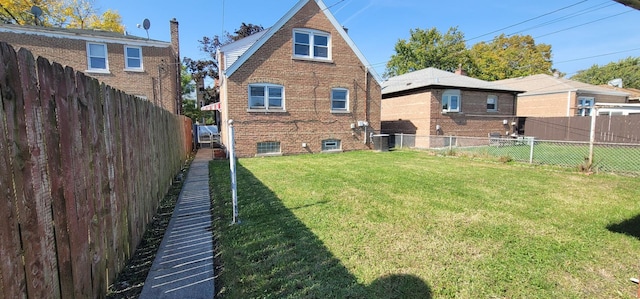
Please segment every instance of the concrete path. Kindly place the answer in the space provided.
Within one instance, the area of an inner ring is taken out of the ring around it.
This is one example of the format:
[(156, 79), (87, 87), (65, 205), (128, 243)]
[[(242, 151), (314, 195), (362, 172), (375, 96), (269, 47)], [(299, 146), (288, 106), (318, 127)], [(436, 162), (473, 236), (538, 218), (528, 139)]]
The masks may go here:
[(208, 163), (212, 158), (212, 149), (206, 148), (201, 148), (192, 162), (188, 172), (174, 211), (139, 298), (144, 299), (173, 298), (187, 298), (191, 299), (202, 298), (210, 299), (214, 297), (213, 238), (211, 228), (210, 198), (208, 184)]

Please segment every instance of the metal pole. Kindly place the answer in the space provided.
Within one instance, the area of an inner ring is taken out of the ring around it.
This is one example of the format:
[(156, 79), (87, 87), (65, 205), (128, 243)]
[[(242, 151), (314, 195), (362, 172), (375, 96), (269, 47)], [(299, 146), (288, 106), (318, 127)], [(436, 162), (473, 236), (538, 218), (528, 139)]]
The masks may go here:
[(591, 110), (591, 121), (590, 134), (589, 149), (588, 164), (590, 167), (593, 163), (593, 150), (595, 138), (596, 117), (598, 113), (598, 108), (594, 106)]
[(405, 134), (401, 133), (400, 136), (400, 147), (402, 150), (403, 146), (403, 135)]
[(535, 142), (535, 138), (533, 137), (531, 137), (530, 140), (530, 156), (529, 163), (532, 164), (533, 162), (534, 146)]
[(233, 207), (233, 211), (232, 224), (236, 224), (239, 223), (238, 216), (238, 209), (237, 190), (236, 167), (235, 145), (233, 120), (231, 118), (228, 122), (229, 140), (228, 144), (229, 148), (229, 152), (231, 180), (232, 198)]

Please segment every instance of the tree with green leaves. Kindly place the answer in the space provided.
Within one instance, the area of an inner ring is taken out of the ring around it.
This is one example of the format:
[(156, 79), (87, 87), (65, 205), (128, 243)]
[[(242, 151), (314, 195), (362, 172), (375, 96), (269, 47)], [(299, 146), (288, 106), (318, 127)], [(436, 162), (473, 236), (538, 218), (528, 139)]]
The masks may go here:
[(624, 88), (633, 88), (640, 89), (640, 57), (628, 57), (617, 62), (612, 62), (602, 66), (594, 65), (588, 69), (579, 71), (570, 79), (590, 84), (597, 85), (607, 84), (610, 81), (618, 78), (622, 79)]
[[(97, 29), (116, 32), (124, 32), (121, 17), (116, 11), (108, 10), (100, 15), (93, 0), (2, 0), (0, 3), (0, 22), (7, 24), (26, 25), (36, 25), (52, 27), (72, 28), (81, 29)], [(42, 13), (37, 16), (32, 13), (37, 11)]]
[(507, 36), (502, 34), (493, 39), (491, 42), (481, 42), (474, 45), (469, 52), (470, 64), (467, 70), (469, 76), (489, 81), (539, 74), (552, 74), (551, 46), (546, 44), (536, 44), (534, 39), (529, 35), (522, 36), (518, 35)]
[(458, 31), (457, 27), (452, 27), (443, 35), (435, 28), (424, 30), (418, 28), (410, 30), (410, 36), (409, 40), (400, 39), (395, 46), (395, 53), (386, 65), (385, 77), (395, 76), (422, 69), (432, 67), (451, 72), (455, 71), (459, 65), (466, 65), (468, 58), (468, 51), (465, 44), (463, 32)]

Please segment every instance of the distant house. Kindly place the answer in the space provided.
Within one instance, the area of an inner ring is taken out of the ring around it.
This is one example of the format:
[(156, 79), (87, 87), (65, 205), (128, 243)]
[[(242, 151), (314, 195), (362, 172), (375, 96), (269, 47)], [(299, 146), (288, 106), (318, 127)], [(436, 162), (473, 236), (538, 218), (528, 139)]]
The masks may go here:
[(494, 81), (495, 84), (499, 84), (508, 87), (525, 91), (524, 93), (518, 95), (517, 115), (524, 117), (549, 117), (572, 116), (588, 116), (591, 112), (591, 108), (596, 103), (627, 103), (628, 99), (629, 93), (620, 91), (544, 74), (539, 74), (525, 77)]
[(235, 147), (237, 156), (244, 157), (361, 150), (371, 148), (370, 135), (380, 130), (380, 106), (381, 92), (379, 79), (373, 70), (368, 68), (369, 64), (342, 27), (321, 0), (299, 0), (292, 9), (268, 29), (220, 48), (217, 54), (220, 66), (221, 132), (223, 144), (229, 145), (227, 121), (233, 120), (235, 131)]
[[(444, 71), (434, 68), (428, 68), (390, 78), (383, 83), (382, 98), (382, 131), (389, 134), (402, 133), (423, 136), (444, 135), (478, 137), (487, 137), (491, 132), (499, 135), (508, 135), (516, 133), (516, 96), (518, 89), (505, 87), (489, 82), (465, 76), (460, 70), (455, 73)], [(416, 142), (416, 147), (431, 147), (430, 140), (426, 138)]]
[(113, 32), (94, 30), (71, 29), (36, 26), (23, 26), (4, 24), (0, 24), (0, 40), (8, 43), (17, 49), (24, 48), (29, 50), (36, 56), (41, 56), (49, 60), (74, 69), (95, 78), (104, 83), (127, 93), (151, 101), (173, 113), (179, 113), (181, 105), (180, 69), (178, 34), (178, 22), (174, 19), (170, 21), (171, 42), (160, 41)]

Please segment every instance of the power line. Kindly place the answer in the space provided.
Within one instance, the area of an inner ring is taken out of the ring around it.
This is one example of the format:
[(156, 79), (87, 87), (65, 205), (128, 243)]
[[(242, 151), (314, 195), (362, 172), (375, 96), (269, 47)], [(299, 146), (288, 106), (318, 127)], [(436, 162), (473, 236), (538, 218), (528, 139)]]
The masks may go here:
[(635, 48), (633, 49), (625, 50), (607, 53), (600, 54), (592, 56), (585, 57), (567, 60), (556, 62), (554, 62), (554, 64), (558, 64), (563, 63), (576, 61), (580, 60), (584, 60), (594, 58), (600, 57), (617, 54), (628, 52), (630, 52), (640, 50), (640, 48)]
[(610, 6), (617, 5), (617, 3), (609, 3), (612, 1), (607, 1), (587, 8), (571, 14), (561, 17), (533, 26), (511, 33), (506, 36), (510, 36), (527, 31), (543, 27), (552, 24), (567, 20), (572, 18), (586, 14), (595, 11), (605, 8)]
[(465, 43), (472, 40), (502, 31), (528, 22), (534, 20), (538, 19), (551, 14), (567, 9), (585, 2), (588, 0), (584, 0), (555, 10), (541, 15), (536, 17), (532, 18), (526, 20), (500, 29), (471, 38), (464, 41)]
[(611, 18), (634, 11), (634, 9), (629, 9), (629, 10), (613, 15), (595, 20), (570, 27), (556, 31), (535, 37), (535, 39), (542, 37), (543, 37), (558, 33), (573, 29), (600, 21)]

